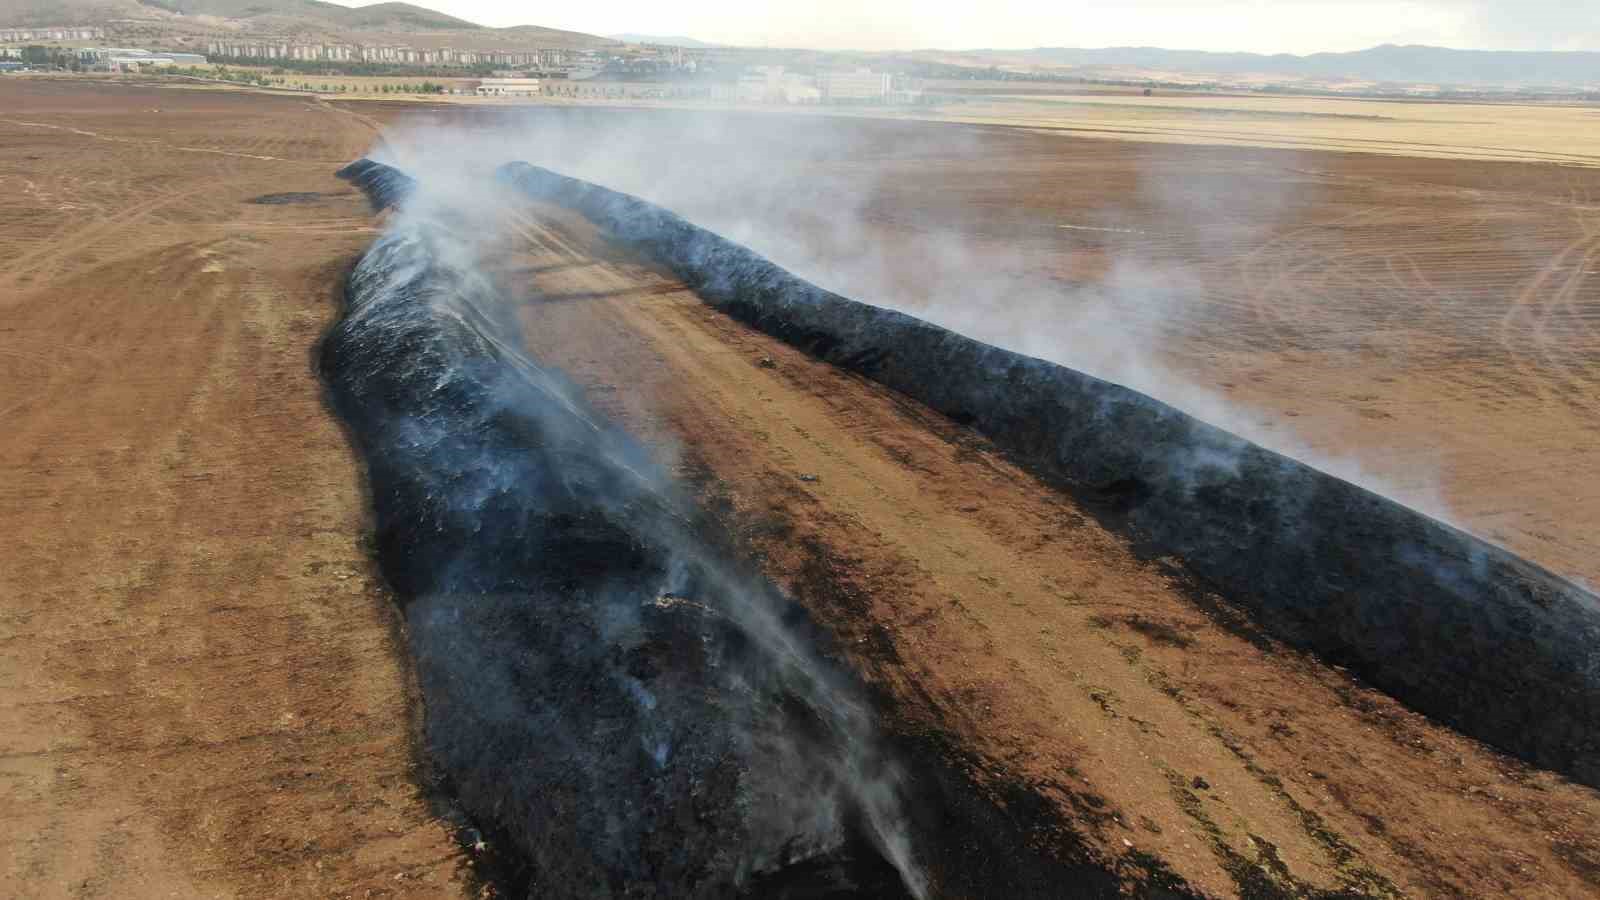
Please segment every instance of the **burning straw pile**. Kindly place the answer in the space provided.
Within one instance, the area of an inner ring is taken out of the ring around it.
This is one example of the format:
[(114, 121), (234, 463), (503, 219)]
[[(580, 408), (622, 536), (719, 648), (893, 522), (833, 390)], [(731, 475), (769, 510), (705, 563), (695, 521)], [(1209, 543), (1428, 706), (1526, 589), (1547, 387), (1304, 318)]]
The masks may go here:
[[(961, 895), (1059, 896), (1068, 877), (1080, 892), (1114, 895), (1122, 881), (1070, 845), (1069, 827), (1046, 821), (1037, 797), (992, 782), (980, 788), (955, 750), (934, 749), (903, 770), (892, 761), (917, 752), (906, 735), (887, 753), (858, 684), (827, 660), (823, 635), (763, 578), (731, 563), (696, 531), (691, 506), (635, 442), (606, 422), (562, 376), (532, 360), (467, 241), (483, 224), (398, 171), (365, 160), (344, 170), (380, 207), (401, 207), (349, 278), (346, 311), (322, 344), (322, 375), (369, 469), (380, 566), (402, 602), (425, 709), (427, 748), (464, 810), (526, 861), (534, 897), (644, 897)], [(1271, 634), (1343, 665), (1422, 712), (1533, 763), (1600, 785), (1600, 604), (1593, 595), (1517, 557), (1390, 501), (1209, 426), (1142, 394), (821, 290), (749, 251), (640, 199), (516, 162), (499, 179), (537, 200), (568, 206), (675, 273), (715, 307), (826, 360), (879, 381), (973, 427), (1079, 498), (1148, 553), (1174, 559), (1199, 591), (1239, 607)]]
[(824, 291), (741, 246), (638, 198), (520, 162), (501, 168), (500, 178), (534, 199), (569, 207), (668, 269), (724, 312), (831, 363), (874, 379), (984, 433), (1027, 465), (1074, 493), (1149, 555), (1177, 559), (1198, 593), (1236, 605), (1274, 636), (1342, 665), (1425, 714), (1527, 761), (1600, 787), (1600, 598), (1504, 550), (1361, 488), (1245, 441), (1145, 395), (1067, 368), (988, 345), (898, 312), (873, 307)]
[(736, 570), (697, 537), (682, 498), (639, 446), (586, 405), (572, 385), (531, 358), (462, 236), (478, 228), (448, 203), (431, 204), (418, 184), (389, 168), (365, 162), (344, 171), (380, 205), (403, 204), (348, 279), (347, 308), (321, 347), (321, 368), (332, 400), (367, 464), (375, 512), (379, 564), (401, 599), (424, 703), (427, 746), (464, 810), (526, 860), (536, 897), (699, 897), (844, 892), (919, 895), (925, 890), (902, 820), (900, 777), (879, 751), (867, 708), (850, 682), (822, 659), (805, 617), (766, 582)]

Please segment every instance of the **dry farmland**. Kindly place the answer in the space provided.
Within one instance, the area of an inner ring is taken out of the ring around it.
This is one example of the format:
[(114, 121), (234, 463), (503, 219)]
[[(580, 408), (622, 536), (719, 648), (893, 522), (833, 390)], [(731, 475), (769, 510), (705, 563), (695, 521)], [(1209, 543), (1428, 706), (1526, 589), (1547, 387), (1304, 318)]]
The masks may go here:
[[(382, 224), (332, 172), (388, 135), (396, 158), (423, 178), (434, 156), (524, 157), (648, 196), (858, 298), (916, 310), (981, 337), (1114, 376), (1425, 506), (1564, 575), (1600, 581), (1600, 365), (1600, 169), (1551, 163), (1598, 155), (1580, 125), (1591, 110), (1545, 111), (1557, 143), (1517, 145), (1528, 163), (1401, 148), (1421, 141), (1479, 156), (1462, 123), (1350, 154), (1310, 132), (1249, 148), (1245, 129), (1208, 137), (1157, 116), (1106, 141), (995, 115), (980, 124), (676, 110), (511, 110), (9, 77), (0, 84), (0, 507), (0, 883), (24, 896), (474, 896), (484, 858), (448, 825), (448, 802), (413, 751), (414, 697), (389, 595), (370, 562), (363, 477), (312, 372), (312, 348), (333, 314), (343, 273)], [(531, 203), (514, 210), (494, 267), (539, 357), (567, 371), (604, 410), (655, 445), (775, 579), (812, 607), (907, 732), (949, 735), (986, 780), (1025, 787), (1042, 842), (1057, 842), (1134, 892), (1169, 883), (1215, 896), (1579, 896), (1600, 893), (1600, 794), (1466, 740), (1323, 664), (1222, 623), (1071, 498), (1036, 481), (977, 436), (875, 385), (837, 371), (713, 312), (684, 287), (565, 212)], [(1439, 121), (1478, 113), (1433, 105), (1402, 113)]]
[(1242, 96), (1163, 92), (1148, 97), (1099, 91), (1052, 95), (1047, 92), (1007, 94), (998, 85), (989, 92), (942, 105), (934, 118), (949, 121), (1002, 124), (1118, 140), (1133, 139), (1152, 142), (1327, 150), (1456, 159), (1498, 159), (1594, 166), (1600, 163), (1600, 106), (1547, 103), (1471, 103), (1261, 95)]

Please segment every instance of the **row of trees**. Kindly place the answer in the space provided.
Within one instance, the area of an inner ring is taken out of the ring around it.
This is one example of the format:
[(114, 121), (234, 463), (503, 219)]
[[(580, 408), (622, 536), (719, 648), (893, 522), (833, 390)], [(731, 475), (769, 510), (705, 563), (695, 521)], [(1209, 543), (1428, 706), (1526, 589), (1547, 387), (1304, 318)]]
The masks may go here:
[(426, 81), (415, 83), (386, 83), (375, 85), (370, 85), (335, 83), (313, 83), (294, 81), (279, 78), (269, 81), (277, 86), (323, 93), (367, 93), (435, 95), (448, 93), (447, 85)]
[(75, 50), (38, 45), (30, 45), (23, 48), (20, 61), (32, 68), (57, 69), (82, 72), (83, 68)]
[(167, 72), (197, 77), (216, 79), (251, 85), (267, 86), (271, 83), (268, 78), (258, 73), (246, 71), (235, 71), (222, 67), (204, 68), (192, 66), (179, 69), (168, 69)]
[(194, 66), (165, 70), (169, 73), (265, 87), (278, 87), (322, 93), (364, 93), (437, 95), (447, 93), (448, 86), (428, 80), (412, 83), (391, 83), (375, 84), (315, 83), (257, 71), (231, 69), (219, 65), (206, 68)]
[(278, 59), (268, 60), (243, 57), (211, 56), (213, 62), (223, 65), (270, 65), (275, 75), (299, 74), (335, 77), (342, 76), (377, 77), (387, 76), (422, 77), (480, 77), (489, 75), (497, 68), (492, 64), (485, 63), (468, 66), (446, 67), (424, 67), (378, 62)]

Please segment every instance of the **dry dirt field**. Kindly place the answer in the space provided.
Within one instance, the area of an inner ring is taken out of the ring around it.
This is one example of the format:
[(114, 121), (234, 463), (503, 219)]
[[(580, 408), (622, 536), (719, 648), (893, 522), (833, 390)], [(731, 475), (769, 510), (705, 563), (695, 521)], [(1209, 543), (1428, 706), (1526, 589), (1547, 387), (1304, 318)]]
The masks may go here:
[[(479, 889), (412, 752), (413, 706), (388, 600), (367, 559), (361, 474), (321, 399), (309, 351), (331, 315), (339, 276), (379, 225), (332, 171), (374, 144), (377, 129), (448, 123), (487, 134), (508, 114), (251, 94), (0, 79), (0, 525), (7, 535), (0, 580), (0, 884), (22, 896), (463, 896)], [(532, 351), (565, 369), (624, 423), (662, 447), (769, 569), (837, 631), (852, 660), (892, 703), (893, 728), (948, 731), (996, 783), (1023, 783), (1058, 809), (1068, 833), (1053, 835), (1118, 873), (1152, 857), (1196, 888), (1220, 896), (1348, 890), (1372, 895), (1564, 897), (1600, 894), (1600, 794), (1498, 757), (1303, 657), (1238, 635), (1063, 496), (1033, 482), (974, 436), (878, 388), (813, 362), (706, 309), (690, 293), (553, 208), (520, 210), (497, 272), (522, 310)], [(1433, 490), (1463, 523), (1561, 572), (1600, 581), (1595, 551), (1600, 234), (1600, 171), (1539, 165), (1075, 140), (1024, 129), (860, 120), (737, 131), (728, 156), (728, 119), (611, 111), (649, 154), (607, 137), (619, 121), (582, 112), (518, 125), (550, 140), (494, 146), (652, 196), (861, 298), (915, 308), (1024, 349), (1115, 367), (1083, 342), (1144, 351), (1162, 386), (1191, 381), (1250, 426), (1418, 491)], [(1185, 303), (1150, 299), (1175, 284)]]
[[(471, 874), (449, 834), (433, 815), (414, 777), (406, 671), (392, 647), (390, 608), (361, 548), (364, 505), (358, 471), (309, 366), (309, 349), (334, 311), (334, 289), (344, 265), (372, 236), (366, 205), (331, 174), (372, 142), (372, 129), (354, 117), (302, 99), (4, 79), (0, 89), (0, 530), (0, 895), (11, 897), (434, 896)], [(251, 202), (296, 192), (300, 203)]]
[(1167, 91), (1151, 97), (1116, 95), (1108, 91), (1072, 91), (1052, 95), (1044, 91), (1007, 92), (999, 85), (981, 95), (942, 105), (928, 119), (1030, 127), (1088, 137), (1168, 143), (1330, 150), (1453, 159), (1488, 159), (1600, 166), (1600, 104), (1561, 105), (1553, 103), (1473, 103), (1262, 95), (1212, 95)]

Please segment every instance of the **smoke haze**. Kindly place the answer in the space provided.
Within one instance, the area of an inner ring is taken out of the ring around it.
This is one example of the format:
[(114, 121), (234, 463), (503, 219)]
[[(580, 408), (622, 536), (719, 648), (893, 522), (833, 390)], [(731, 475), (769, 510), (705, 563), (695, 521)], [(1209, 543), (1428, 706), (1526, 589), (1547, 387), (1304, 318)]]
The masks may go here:
[[(1295, 213), (1318, 202), (1314, 181), (1290, 189), (1222, 167), (1191, 166), (1181, 173), (1154, 166), (1140, 175), (1124, 204), (1083, 210), (1066, 221), (1044, 202), (1036, 209), (995, 206), (993, 186), (1014, 175), (985, 161), (1007, 137), (963, 126), (934, 126), (819, 116), (561, 109), (427, 118), (389, 134), (378, 155), (408, 169), (469, 168), (486, 172), (508, 159), (522, 159), (651, 200), (750, 248), (816, 284), (871, 304), (899, 309), (997, 346), (1058, 363), (1139, 390), (1236, 434), (1460, 527), (1443, 494), (1437, 456), (1413, 451), (1402, 457), (1377, 447), (1362, 456), (1323, 452), (1299, 437), (1290, 418), (1237, 402), (1180, 370), (1175, 362), (1229, 327), (1208, 315), (1216, 309), (1193, 259), (1233, 259), (1263, 242)], [(1091, 171), (1039, 171), (1034, 174), (1046, 195), (1054, 179), (1097, 176)], [(1268, 322), (1254, 327), (1276, 329), (1292, 342), (1297, 322)], [(1091, 260), (1090, 272), (1073, 271), (1063, 258)]]
[[(1268, 4), (1238, 0), (1144, 0), (1114, 4), (1045, 2), (1025, 0), (965, 7), (942, 7), (932, 16), (924, 5), (902, 0), (866, 4), (835, 2), (788, 7), (714, 0), (666, 5), (623, 1), (594, 8), (572, 6), (543, 9), (534, 17), (524, 5), (502, 0), (435, 0), (427, 5), (476, 22), (499, 27), (533, 24), (594, 33), (684, 34), (706, 41), (743, 45), (872, 50), (951, 49), (983, 47), (1023, 48), (1045, 46), (1149, 46), (1271, 53), (1307, 53), (1356, 50), (1383, 43), (1416, 43), (1490, 49), (1570, 50), (1595, 48), (1600, 37), (1592, 17), (1564, 0), (1539, 0), (1510, 5), (1498, 0), (1292, 0)], [(346, 0), (345, 5), (360, 6), (368, 3)]]

